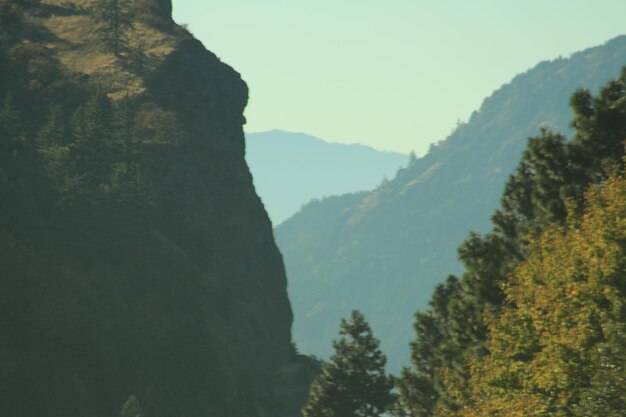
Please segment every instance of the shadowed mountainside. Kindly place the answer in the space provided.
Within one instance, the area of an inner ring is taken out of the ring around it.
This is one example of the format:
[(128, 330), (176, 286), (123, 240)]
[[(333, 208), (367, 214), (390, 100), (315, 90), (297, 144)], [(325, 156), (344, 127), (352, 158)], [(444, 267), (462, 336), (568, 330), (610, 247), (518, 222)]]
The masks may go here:
[(121, 407), (132, 396), (138, 399), (147, 417), (242, 416), (296, 416), (305, 400), (313, 364), (295, 352), (289, 335), (292, 317), (281, 256), (274, 243), (271, 224), (256, 193), (244, 157), (243, 112), (249, 93), (240, 75), (171, 21), (171, 1), (137, 0), (133, 26), (127, 29), (128, 42), (118, 55), (104, 52), (94, 27), (93, 1), (39, 1), (0, 2), (0, 235), (0, 414), (7, 417), (68, 416), (109, 417), (119, 415)]

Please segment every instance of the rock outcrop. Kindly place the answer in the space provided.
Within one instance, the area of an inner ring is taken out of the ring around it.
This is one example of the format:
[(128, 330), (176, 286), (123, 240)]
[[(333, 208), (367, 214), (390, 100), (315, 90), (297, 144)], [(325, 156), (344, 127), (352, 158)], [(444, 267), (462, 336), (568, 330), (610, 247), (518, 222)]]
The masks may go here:
[[(172, 24), (166, 29), (151, 23), (171, 21), (171, 1), (137, 1), (136, 6), (156, 20), (138, 20), (128, 34), (128, 51), (116, 56), (102, 52), (97, 37), (92, 34), (93, 18), (88, 2), (45, 0), (39, 3), (10, 4), (0, 2), (6, 20), (12, 18), (0, 61), (5, 71), (0, 82), (0, 98), (6, 103), (0, 115), (0, 335), (0, 414), (7, 417), (63, 416), (108, 417), (119, 415), (122, 405), (135, 396), (148, 417), (241, 416), (297, 416), (315, 366), (294, 351), (290, 336), (291, 314), (282, 259), (273, 240), (271, 224), (255, 191), (244, 158), (243, 111), (247, 101), (247, 86), (238, 74), (182, 29)], [(19, 128), (13, 130), (7, 115), (16, 114)], [(118, 131), (128, 131), (122, 140)]]

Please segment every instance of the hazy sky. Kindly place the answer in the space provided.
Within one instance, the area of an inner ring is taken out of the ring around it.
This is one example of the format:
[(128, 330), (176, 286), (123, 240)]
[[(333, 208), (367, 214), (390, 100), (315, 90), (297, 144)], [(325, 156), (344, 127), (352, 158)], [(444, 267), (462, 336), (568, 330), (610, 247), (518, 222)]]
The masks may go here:
[(381, 149), (424, 154), (430, 143), (443, 139), (452, 131), (458, 119), (465, 120), (494, 89), (543, 60), (551, 59), (599, 44), (626, 32), (626, 0), (618, 0), (263, 0), (227, 0), (221, 1), (173, 0), (175, 21), (185, 24), (212, 51), (242, 74), (250, 89), (250, 101), (246, 112), (248, 132), (276, 129), (305, 132), (333, 142), (360, 143)]

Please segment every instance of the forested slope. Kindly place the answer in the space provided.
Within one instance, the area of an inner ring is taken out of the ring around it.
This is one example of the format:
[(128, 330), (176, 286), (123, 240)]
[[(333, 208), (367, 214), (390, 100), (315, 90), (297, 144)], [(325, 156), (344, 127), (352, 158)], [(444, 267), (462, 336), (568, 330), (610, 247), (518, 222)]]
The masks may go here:
[(390, 415), (397, 417), (583, 417), (595, 416), (622, 417), (626, 411), (626, 218), (626, 142), (626, 66), (617, 78), (606, 83), (596, 96), (588, 90), (578, 88), (569, 101), (573, 113), (571, 138), (544, 128), (531, 138), (518, 164), (506, 183), (499, 208), (492, 214), (492, 230), (485, 234), (472, 233), (458, 248), (464, 271), (460, 276), (452, 275), (432, 293), (428, 309), (415, 313), (415, 338), (411, 343), (411, 366), (403, 369), (399, 377), (389, 379), (385, 373), (385, 357), (362, 313), (354, 311), (349, 320), (342, 320), (338, 339), (332, 343), (335, 352), (313, 383), (303, 414), (307, 417), (358, 415)]
[(415, 310), (425, 308), (433, 289), (451, 273), (460, 273), (461, 265), (457, 260), (457, 247), (471, 230), (484, 232), (490, 229), (489, 216), (497, 206), (506, 180), (518, 162), (529, 137), (534, 136), (544, 126), (569, 135), (572, 115), (568, 107), (569, 96), (580, 86), (594, 91), (615, 75), (626, 61), (626, 37), (619, 37), (603, 45), (580, 52), (566, 58), (543, 62), (517, 77), (493, 93), (467, 123), (463, 123), (445, 140), (432, 147), (426, 156), (416, 160), (394, 178), (371, 192), (331, 198), (309, 204), (299, 213), (275, 229), (277, 242), (284, 256), (289, 282), (289, 292), (295, 314), (294, 337), (303, 352), (326, 356), (339, 319), (348, 315), (351, 309), (358, 308), (370, 319), (374, 330), (381, 340), (383, 349), (390, 357), (391, 368), (395, 370), (408, 360), (408, 342), (411, 331), (411, 316)]
[(492, 216), (493, 229), (485, 235), (473, 234), (458, 248), (465, 270), (461, 277), (451, 276), (433, 292), (427, 311), (418, 312), (415, 317), (416, 338), (411, 345), (412, 367), (404, 370), (398, 382), (400, 396), (398, 415), (417, 417), (538, 416), (622, 416), (626, 410), (624, 330), (626, 326), (626, 288), (624, 240), (624, 223), (626, 216), (626, 184), (624, 180), (624, 138), (626, 134), (626, 71), (625, 67), (618, 78), (610, 81), (594, 96), (587, 90), (577, 90), (569, 101), (574, 114), (572, 124), (575, 133), (569, 142), (561, 133), (544, 130), (530, 140), (519, 164), (506, 183), (500, 206)]

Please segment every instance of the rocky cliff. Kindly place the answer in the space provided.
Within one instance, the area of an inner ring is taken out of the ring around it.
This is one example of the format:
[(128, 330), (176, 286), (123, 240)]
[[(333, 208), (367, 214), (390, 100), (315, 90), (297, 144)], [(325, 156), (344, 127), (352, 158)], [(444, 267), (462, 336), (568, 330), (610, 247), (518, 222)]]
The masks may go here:
[(241, 76), (171, 21), (171, 1), (136, 1), (133, 26), (127, 30), (128, 46), (119, 56), (104, 52), (94, 30), (93, 1), (0, 2), (3, 34), (0, 91), (4, 106), (0, 113), (0, 329), (0, 414), (9, 417), (52, 416), (116, 416), (131, 396), (137, 398), (147, 417), (240, 416), (295, 416), (305, 396), (311, 365), (294, 351), (290, 339), (291, 314), (281, 256), (274, 243), (269, 220), (255, 191), (244, 159), (243, 112), (247, 102), (247, 87)]

